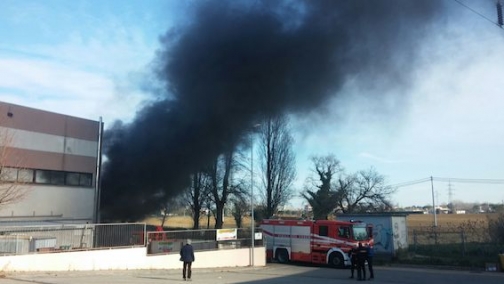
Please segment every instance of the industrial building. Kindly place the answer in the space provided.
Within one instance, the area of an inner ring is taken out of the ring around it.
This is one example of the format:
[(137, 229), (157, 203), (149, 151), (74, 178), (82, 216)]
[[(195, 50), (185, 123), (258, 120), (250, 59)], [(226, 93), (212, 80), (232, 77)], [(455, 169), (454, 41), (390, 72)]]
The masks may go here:
[(22, 106), (0, 102), (0, 223), (20, 223), (37, 222), (72, 223), (95, 222), (97, 218), (99, 195), (98, 184), (99, 175), (101, 135), (103, 127), (102, 121), (96, 121), (69, 116)]

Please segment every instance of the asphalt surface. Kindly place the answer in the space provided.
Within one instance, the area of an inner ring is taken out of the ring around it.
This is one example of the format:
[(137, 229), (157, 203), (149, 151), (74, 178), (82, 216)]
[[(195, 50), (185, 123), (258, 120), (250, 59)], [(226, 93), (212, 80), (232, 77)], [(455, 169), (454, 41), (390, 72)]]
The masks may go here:
[[(207, 284), (228, 283), (273, 284), (287, 284), (298, 283), (302, 284), (317, 283), (356, 283), (356, 279), (349, 279), (350, 271), (346, 269), (336, 269), (304, 266), (298, 265), (268, 264), (268, 267), (254, 268), (193, 269), (193, 278), (191, 283), (203, 283)], [(182, 279), (181, 270), (130, 270), (128, 271), (101, 271), (79, 272), (49, 272), (27, 273), (8, 273), (0, 277), (0, 284), (21, 284), (25, 283), (48, 284), (137, 284), (185, 283)], [(389, 283), (412, 284), (420, 283), (437, 284), (486, 283), (491, 284), (504, 283), (504, 272), (478, 272), (416, 268), (384, 267), (376, 266), (375, 271), (375, 279), (367, 283)]]

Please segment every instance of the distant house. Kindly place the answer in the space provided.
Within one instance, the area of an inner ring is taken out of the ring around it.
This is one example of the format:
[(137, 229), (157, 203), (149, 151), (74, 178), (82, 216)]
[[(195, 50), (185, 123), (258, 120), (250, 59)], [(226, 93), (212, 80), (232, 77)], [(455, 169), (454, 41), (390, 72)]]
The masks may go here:
[(448, 214), (450, 211), (450, 209), (446, 207), (436, 207), (436, 213), (439, 214)]

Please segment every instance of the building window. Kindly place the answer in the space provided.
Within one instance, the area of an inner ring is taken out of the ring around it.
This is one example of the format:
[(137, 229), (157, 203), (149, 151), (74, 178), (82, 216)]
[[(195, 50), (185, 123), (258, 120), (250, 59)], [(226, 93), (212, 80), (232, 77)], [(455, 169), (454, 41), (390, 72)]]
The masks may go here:
[(91, 187), (92, 185), (92, 174), (82, 173), (80, 175), (79, 184), (80, 186), (87, 187)]
[(65, 172), (57, 171), (51, 171), (51, 184), (56, 185), (64, 185), (65, 183)]
[(0, 172), (0, 180), (3, 181), (12, 182), (16, 182), (17, 180), (18, 169), (15, 168), (3, 167)]
[(35, 173), (35, 183), (46, 184), (50, 184), (51, 180), (51, 171), (47, 170), (36, 170)]
[(65, 184), (68, 185), (74, 186), (91, 187), (92, 185), (92, 174), (84, 173), (77, 173), (67, 172), (65, 175)]
[(59, 185), (63, 185), (83, 187), (92, 187), (93, 174), (89, 173), (81, 173), (60, 171), (24, 169), (4, 168), (1, 175), (2, 180), (11, 179), (8, 181), (16, 181), (16, 174), (17, 176), (17, 181), (21, 182), (30, 183), (44, 184)]
[(19, 169), (18, 174), (17, 180), (20, 182), (27, 183), (32, 183), (34, 179), (34, 170), (30, 169)]
[(67, 172), (65, 178), (65, 183), (66, 185), (79, 186), (79, 178), (80, 174), (79, 173), (75, 173)]
[(0, 180), (5, 181), (11, 182), (32, 183), (33, 181), (33, 177), (34, 171), (30, 169), (21, 169), (5, 167), (1, 169), (0, 178)]

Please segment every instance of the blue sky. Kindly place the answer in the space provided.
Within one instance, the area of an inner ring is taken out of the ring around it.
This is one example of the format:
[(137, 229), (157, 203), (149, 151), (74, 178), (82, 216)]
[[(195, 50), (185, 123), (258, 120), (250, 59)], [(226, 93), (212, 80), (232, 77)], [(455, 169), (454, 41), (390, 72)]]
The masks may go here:
[[(390, 185), (430, 177), (477, 179), (504, 179), (504, 98), (503, 94), (504, 46), (504, 31), (482, 16), (495, 20), (494, 0), (483, 1), (462, 1), (484, 16), (478, 15), (454, 1), (447, 1), (449, 8), (459, 16), (445, 25), (448, 32), (431, 35), (429, 47), (419, 47), (422, 59), (416, 70), (412, 87), (407, 90), (388, 90), (392, 92), (408, 92), (407, 101), (399, 103), (393, 99), (374, 102), (365, 99), (367, 90), (360, 89), (358, 81), (348, 81), (344, 87), (344, 95), (334, 99), (323, 114), (294, 119), (298, 172), (297, 188), (301, 188), (308, 172), (310, 155), (334, 153), (349, 173), (373, 167), (388, 178)], [(116, 119), (131, 120), (142, 101), (151, 96), (145, 89), (144, 77), (159, 45), (159, 38), (170, 27), (184, 20), (185, 9), (192, 1), (66, 1), (62, 0), (30, 1), (5, 1), (0, 2), (0, 100), (13, 103), (95, 120), (101, 116), (107, 125)], [(452, 182), (453, 199), (468, 202), (502, 202), (504, 198), (504, 184), (473, 184)], [(432, 203), (430, 182), (399, 189), (392, 199), (399, 205), (423, 205)], [(437, 203), (448, 202), (448, 182), (435, 182)], [(296, 205), (303, 202), (299, 198), (291, 202)]]

